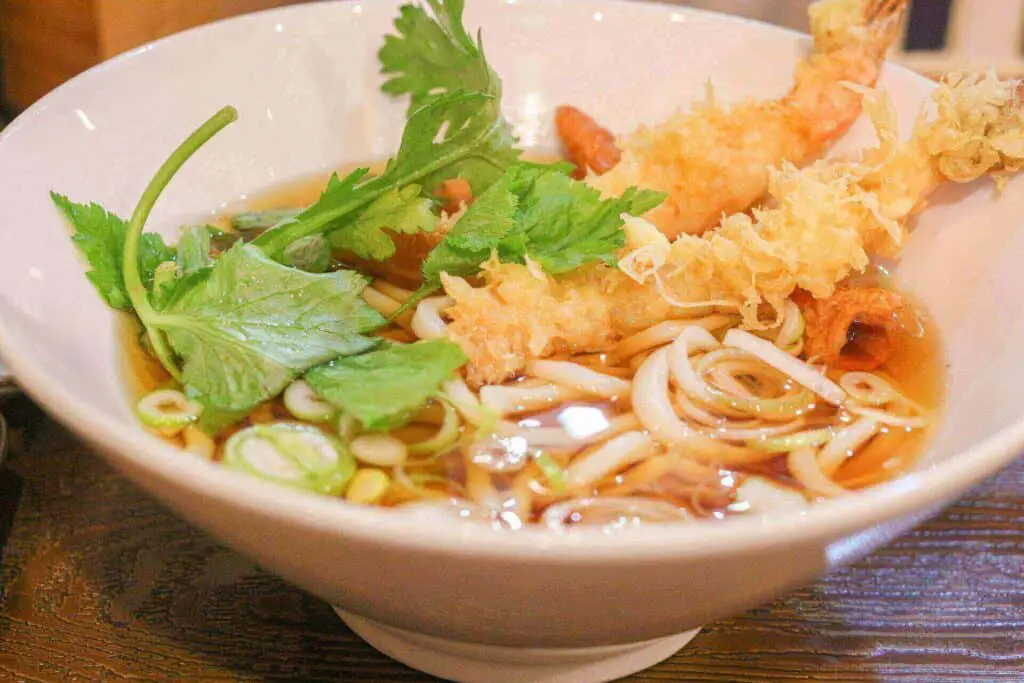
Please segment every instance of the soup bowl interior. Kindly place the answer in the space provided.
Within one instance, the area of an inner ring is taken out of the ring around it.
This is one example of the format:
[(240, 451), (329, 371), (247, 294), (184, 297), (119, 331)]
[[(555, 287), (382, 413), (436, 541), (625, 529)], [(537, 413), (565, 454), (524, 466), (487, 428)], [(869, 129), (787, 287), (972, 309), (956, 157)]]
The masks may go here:
[[(611, 537), (600, 533), (501, 533), (471, 525), (416, 519), (285, 490), (220, 469), (145, 434), (132, 417), (116, 316), (96, 297), (49, 193), (52, 189), (127, 216), (157, 166), (192, 129), (224, 104), (236, 105), (241, 119), (195, 156), (168, 188), (148, 224), (171, 238), (181, 224), (199, 222), (285, 181), (394, 153), (404, 120), (404, 104), (383, 97), (375, 54), (400, 3), (379, 0), (361, 3), (321, 3), (249, 16), (191, 31), (114, 59), (62, 86), (17, 119), (0, 135), (0, 350), (26, 390), (62, 421), (93, 444), (110, 463), (185, 517), (294, 582), (356, 615), (442, 638), (519, 647), (609, 646), (667, 636), (760, 602), (872, 548), (1010, 461), (1022, 441), (1024, 289), (1018, 266), (1024, 259), (1024, 185), (1014, 181), (998, 195), (987, 182), (946, 189), (934, 197), (893, 272), (929, 311), (943, 343), (948, 381), (942, 424), (914, 472), (900, 480), (803, 513), (644, 529)], [(525, 148), (554, 152), (553, 107), (573, 102), (617, 132), (660, 121), (702, 94), (710, 76), (720, 101), (784, 94), (809, 40), (781, 29), (669, 6), (584, 0), (474, 0), (467, 9), (469, 26), (483, 26), (488, 56), (505, 83), (503, 106)], [(891, 65), (883, 77), (905, 129), (911, 124), (931, 84)], [(875, 141), (869, 124), (860, 120), (837, 150), (855, 149)]]

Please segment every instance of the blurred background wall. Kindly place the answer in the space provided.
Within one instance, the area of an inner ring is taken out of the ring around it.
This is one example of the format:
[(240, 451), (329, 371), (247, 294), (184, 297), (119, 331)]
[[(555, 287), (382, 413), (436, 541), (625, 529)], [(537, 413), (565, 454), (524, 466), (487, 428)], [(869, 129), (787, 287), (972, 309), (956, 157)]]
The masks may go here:
[[(69, 78), (99, 62), (159, 37), (224, 17), (310, 0), (0, 0), (0, 99), (7, 114), (17, 112)], [(1024, 0), (913, 0), (906, 34), (895, 59), (932, 76), (959, 68), (995, 66), (1003, 75), (1024, 75)], [(676, 4), (727, 12), (803, 30), (807, 28), (807, 0), (676, 0)]]
[(3, 89), (3, 102), (9, 112), (22, 109), (69, 78), (106, 59), (160, 37), (188, 28), (233, 15), (295, 3), (301, 0), (0, 0), (0, 83)]

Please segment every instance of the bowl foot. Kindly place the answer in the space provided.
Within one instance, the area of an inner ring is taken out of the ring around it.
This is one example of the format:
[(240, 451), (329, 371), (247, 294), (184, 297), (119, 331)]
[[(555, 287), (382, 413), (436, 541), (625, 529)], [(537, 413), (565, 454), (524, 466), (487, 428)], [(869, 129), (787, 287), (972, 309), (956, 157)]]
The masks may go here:
[(406, 631), (357, 616), (335, 607), (335, 611), (353, 631), (380, 652), (412, 668), (458, 683), (601, 683), (614, 680), (646, 669), (671, 656), (696, 636), (699, 628), (680, 634), (652, 640), (616, 646), (563, 649), (530, 649), (482, 645), (444, 639)]

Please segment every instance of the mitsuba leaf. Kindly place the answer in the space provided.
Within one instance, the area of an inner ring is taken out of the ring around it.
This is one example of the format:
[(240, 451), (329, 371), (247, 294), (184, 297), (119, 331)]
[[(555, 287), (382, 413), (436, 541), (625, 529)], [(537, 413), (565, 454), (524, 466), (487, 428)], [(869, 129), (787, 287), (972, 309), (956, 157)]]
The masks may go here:
[(284, 251), (283, 260), (286, 264), (298, 269), (311, 273), (324, 273), (329, 270), (331, 262), (331, 246), (328, 240), (322, 235), (309, 235), (289, 245)]
[[(86, 260), (90, 269), (86, 275), (106, 303), (117, 310), (130, 311), (132, 306), (125, 288), (122, 269), (125, 237), (127, 226), (124, 220), (95, 203), (79, 204), (55, 192), (51, 192), (51, 198), (67, 219), (74, 230), (72, 240)], [(148, 287), (152, 283), (154, 271), (161, 262), (175, 259), (175, 251), (166, 245), (160, 235), (151, 233), (143, 236), (140, 242), (139, 253), (140, 273), (143, 281)]]
[(404, 345), (396, 344), (357, 356), (342, 358), (313, 369), (306, 375), (306, 381), (326, 400), (359, 420), (365, 429), (373, 431), (386, 431), (403, 425), (438, 392), (442, 384), (453, 377), (454, 372), (468, 360), (457, 344), (446, 340), (433, 340)]
[(176, 248), (178, 269), (179, 275), (186, 276), (203, 268), (210, 266), (213, 262), (211, 255), (211, 240), (214, 230), (208, 226), (189, 226), (184, 229), (178, 241)]
[(182, 382), (220, 410), (243, 411), (277, 395), (285, 386), (308, 369), (336, 357), (366, 351), (377, 343), (362, 334), (382, 325), (384, 319), (364, 302), (360, 295), (367, 279), (350, 270), (321, 275), (307, 273), (276, 263), (250, 245), (237, 244), (218, 259), (205, 277), (175, 298), (148, 321), (148, 327), (163, 333), (182, 362)]

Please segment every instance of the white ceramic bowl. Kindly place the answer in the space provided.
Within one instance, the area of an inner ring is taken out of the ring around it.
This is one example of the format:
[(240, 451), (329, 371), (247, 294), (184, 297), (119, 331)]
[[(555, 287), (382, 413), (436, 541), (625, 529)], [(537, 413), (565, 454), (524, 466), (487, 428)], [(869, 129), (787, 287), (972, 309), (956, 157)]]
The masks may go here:
[[(940, 195), (918, 226), (897, 273), (932, 312), (949, 354), (949, 394), (946, 420), (916, 474), (846, 499), (822, 504), (808, 513), (642, 529), (610, 536), (598, 533), (496, 532), (475, 525), (412, 520), (400, 513), (355, 507), (255, 481), (175, 450), (139, 428), (131, 416), (120, 365), (114, 318), (89, 285), (63, 222), (46, 195), (51, 188), (127, 215), (156, 167), (185, 135), (223, 104), (235, 104), (242, 119), (195, 157), (173, 183), (149, 223), (166, 231), (282, 181), (347, 162), (382, 157), (395, 150), (404, 109), (380, 94), (375, 53), (399, 5), (393, 0), (358, 3), (321, 3), (254, 15), (181, 34), (108, 62), (53, 92), (12, 123), (0, 138), (0, 350), (27, 392), (97, 449), (113, 466), (195, 524), (289, 580), (343, 609), (351, 625), (381, 649), (418, 667), (462, 680), (603, 680), (628, 673), (669, 654), (693, 627), (751, 607), (871, 550), (1011, 461), (1024, 440), (1024, 280), (1018, 275), (1024, 258), (1024, 185), (1013, 183), (996, 202), (990, 185), (977, 185)], [(807, 38), (759, 24), (660, 5), (584, 0), (472, 0), (467, 23), (484, 27), (487, 51), (506, 85), (505, 109), (527, 146), (553, 149), (552, 109), (561, 102), (577, 104), (617, 131), (661, 120), (702, 92), (705, 79), (713, 76), (720, 97), (775, 96), (785, 91)], [(909, 124), (930, 84), (905, 70), (889, 66), (885, 77), (904, 124)], [(848, 148), (873, 141), (862, 121), (842, 144)]]

